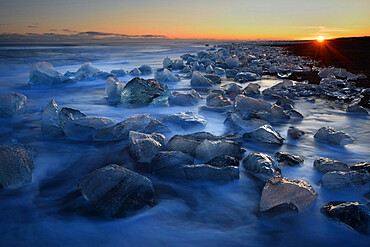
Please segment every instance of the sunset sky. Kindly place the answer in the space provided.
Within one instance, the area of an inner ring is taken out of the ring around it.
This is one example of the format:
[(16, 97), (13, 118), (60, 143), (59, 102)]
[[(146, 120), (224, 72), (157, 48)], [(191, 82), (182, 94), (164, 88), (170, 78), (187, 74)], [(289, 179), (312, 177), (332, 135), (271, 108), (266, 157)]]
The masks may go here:
[(198, 39), (234, 39), (238, 40), (275, 39), (312, 39), (322, 35), (326, 38), (370, 35), (370, 0), (364, 0), (222, 0), (188, 0), (184, 1), (168, 0), (137, 0), (133, 1), (107, 0), (101, 1), (93, 0), (0, 0), (0, 33), (15, 33), (19, 34), (36, 33), (53, 33), (71, 35), (89, 31), (111, 34), (142, 35), (163, 35), (169, 38)]

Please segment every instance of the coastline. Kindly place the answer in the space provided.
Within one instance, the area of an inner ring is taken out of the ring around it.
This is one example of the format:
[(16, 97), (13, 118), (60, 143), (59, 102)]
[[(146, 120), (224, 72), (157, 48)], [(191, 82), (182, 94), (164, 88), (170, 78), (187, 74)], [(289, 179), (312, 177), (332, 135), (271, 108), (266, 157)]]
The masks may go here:
[[(268, 46), (275, 46), (284, 47), (290, 53), (294, 55), (308, 57), (318, 62), (319, 62), (320, 67), (329, 67), (331, 66), (339, 68), (343, 68), (353, 73), (364, 73), (369, 79), (370, 75), (370, 53), (370, 37), (352, 37), (350, 38), (342, 38), (327, 40), (322, 43), (315, 41), (300, 42), (289, 44), (273, 44)], [(368, 79), (357, 81), (357, 86), (369, 88), (370, 86)]]

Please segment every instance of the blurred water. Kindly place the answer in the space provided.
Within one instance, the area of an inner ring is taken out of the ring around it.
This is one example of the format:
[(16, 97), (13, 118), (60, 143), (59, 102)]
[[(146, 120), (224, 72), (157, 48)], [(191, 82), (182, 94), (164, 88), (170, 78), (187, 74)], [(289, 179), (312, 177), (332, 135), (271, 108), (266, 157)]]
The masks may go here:
[[(155, 107), (127, 108), (109, 105), (104, 92), (105, 80), (83, 81), (76, 84), (52, 88), (27, 88), (28, 76), (31, 65), (38, 61), (49, 61), (59, 72), (74, 71), (83, 63), (89, 61), (104, 71), (121, 68), (130, 70), (143, 64), (151, 65), (155, 69), (161, 67), (163, 57), (177, 58), (184, 53), (195, 52), (205, 48), (202, 43), (173, 42), (169, 43), (130, 43), (118, 45), (52, 46), (42, 46), (0, 47), (0, 92), (15, 91), (25, 94), (28, 98), (26, 114), (21, 118), (10, 120), (0, 120), (0, 143), (20, 143), (32, 145), (37, 152), (33, 183), (15, 191), (0, 190), (0, 246), (270, 246), (367, 246), (370, 239), (321, 215), (319, 209), (325, 203), (332, 200), (348, 200), (367, 202), (362, 195), (369, 190), (368, 186), (332, 191), (321, 189), (319, 183), (322, 175), (313, 170), (313, 160), (320, 156), (328, 157), (352, 164), (362, 161), (370, 161), (369, 145), (370, 135), (369, 117), (361, 117), (347, 114), (322, 100), (311, 103), (304, 101), (296, 101), (296, 109), (305, 116), (304, 120), (274, 126), (286, 139), (286, 131), (291, 124), (303, 129), (308, 133), (301, 141), (288, 140), (282, 147), (245, 142), (243, 146), (248, 152), (259, 151), (272, 155), (278, 151), (285, 151), (305, 157), (305, 164), (299, 167), (283, 167), (283, 173), (285, 177), (304, 179), (310, 183), (319, 195), (315, 203), (302, 213), (272, 218), (263, 217), (257, 213), (262, 183), (242, 173), (240, 180), (223, 185), (194, 182), (175, 182), (160, 180), (146, 173), (152, 179), (159, 197), (159, 203), (156, 207), (142, 211), (125, 219), (107, 220), (99, 216), (79, 194), (76, 188), (78, 179), (90, 171), (111, 163), (117, 163), (134, 170), (145, 171), (145, 165), (138, 165), (127, 154), (125, 141), (107, 144), (72, 141), (64, 138), (53, 139), (41, 135), (40, 126), (43, 108), (51, 99), (55, 99), (59, 106), (76, 108), (90, 116), (109, 117), (119, 122), (137, 113), (166, 114), (188, 110), (198, 112), (198, 106), (186, 107)], [(347, 132), (356, 138), (356, 143), (344, 147), (335, 147), (313, 141), (313, 133), (322, 126), (330, 126)], [(205, 130), (219, 135), (229, 131), (223, 124), (226, 115), (202, 111), (198, 113), (208, 120)], [(189, 79), (176, 83), (168, 83), (170, 89), (181, 90), (190, 89)], [(280, 82), (275, 78), (264, 77), (259, 83), (265, 88)], [(172, 134), (191, 133), (175, 129)], [(128, 81), (133, 77), (125, 76), (121, 80)]]

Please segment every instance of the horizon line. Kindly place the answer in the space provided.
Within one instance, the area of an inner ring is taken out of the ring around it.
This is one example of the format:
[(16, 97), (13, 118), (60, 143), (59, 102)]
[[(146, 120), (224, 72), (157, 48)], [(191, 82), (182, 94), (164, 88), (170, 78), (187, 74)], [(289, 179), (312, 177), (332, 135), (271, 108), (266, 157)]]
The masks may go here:
[[(10, 33), (8, 32), (0, 33), (0, 42), (3, 43), (7, 41), (10, 42), (61, 42), (82, 42), (105, 41), (117, 42), (135, 40), (165, 40), (198, 41), (280, 41), (284, 42), (303, 41), (309, 41), (316, 40), (318, 37), (294, 38), (278, 38), (274, 37), (268, 38), (257, 38), (259, 37), (244, 38), (187, 38), (169, 37), (165, 35), (155, 34), (134, 34), (136, 35), (127, 34), (109, 33), (94, 31), (86, 31), (82, 32), (77, 32), (69, 34), (53, 33), (54, 32), (46, 33)], [(327, 40), (342, 38), (351, 38), (370, 37), (367, 35), (362, 36), (349, 36), (327, 37), (323, 37)]]

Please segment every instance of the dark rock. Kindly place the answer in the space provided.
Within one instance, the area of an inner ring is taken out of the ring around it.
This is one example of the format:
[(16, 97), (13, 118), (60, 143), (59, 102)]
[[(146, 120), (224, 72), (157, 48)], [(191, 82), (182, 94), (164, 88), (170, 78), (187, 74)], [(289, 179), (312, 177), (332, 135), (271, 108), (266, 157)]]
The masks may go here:
[[(166, 151), (179, 151), (193, 156), (197, 150), (197, 156), (198, 156), (205, 160), (209, 160), (220, 155), (228, 155), (236, 157), (244, 152), (236, 142), (231, 141), (227, 138), (214, 135), (208, 132), (196, 132), (196, 133), (185, 135), (176, 135), (171, 138), (167, 146)], [(202, 143), (198, 150), (195, 149)], [(211, 153), (206, 154), (207, 151), (210, 151)], [(202, 156), (214, 156), (212, 157), (204, 157)], [(217, 154), (215, 152), (221, 152)]]
[(120, 140), (124, 139), (128, 137), (130, 131), (136, 131), (144, 133), (160, 133), (165, 134), (170, 132), (167, 126), (163, 125), (161, 121), (149, 114), (137, 114), (111, 127), (97, 130), (94, 134), (94, 140), (99, 141), (111, 141)]
[(225, 139), (221, 137), (213, 134), (209, 132), (204, 132), (204, 131), (202, 132), (196, 132), (191, 134), (183, 135), (179, 135), (179, 136), (193, 140), (200, 142), (204, 140), (218, 140)]
[(214, 70), (216, 74), (220, 75), (224, 75), (225, 73), (225, 69), (219, 67), (215, 67)]
[(25, 95), (15, 92), (7, 92), (9, 93), (4, 93), (0, 94), (0, 118), (9, 118), (24, 114), (27, 101), (27, 97)]
[(363, 114), (368, 115), (368, 111), (362, 106), (360, 105), (363, 98), (356, 98), (358, 99), (354, 99), (348, 106), (346, 110), (347, 112)]
[(270, 210), (275, 214), (281, 213), (280, 214), (296, 212), (300, 212), (312, 204), (316, 199), (318, 195), (314, 190), (310, 184), (303, 180), (297, 180), (299, 179), (291, 180), (288, 178), (282, 177), (278, 171), (272, 178), (267, 181), (263, 189), (260, 202), (260, 212), (264, 212)]
[(254, 152), (250, 154), (243, 160), (243, 165), (247, 172), (260, 179), (264, 181), (266, 181), (274, 176), (276, 172), (280, 172), (281, 171), (279, 166), (275, 163), (271, 156), (258, 152)]
[(167, 69), (162, 69), (164, 70), (157, 71), (154, 76), (154, 79), (161, 82), (177, 82), (181, 80), (179, 75), (172, 73), (171, 71)]
[(213, 69), (212, 65), (208, 65), (206, 68), (206, 73), (210, 74), (213, 73), (214, 73), (214, 69)]
[(226, 69), (225, 71), (227, 79), (228, 78), (236, 78), (234, 77), (238, 74), (238, 70), (236, 69)]
[(180, 73), (184, 73), (185, 74), (190, 73), (190, 76), (188, 77), (190, 80), (191, 77), (192, 67), (188, 65), (185, 65), (184, 68), (179, 71)]
[(293, 86), (293, 82), (290, 80), (283, 80), (283, 81), (271, 87), (271, 89), (276, 90), (282, 90), (287, 89)]
[(299, 211), (297, 207), (294, 203), (282, 203), (267, 210), (260, 213), (263, 213), (263, 215), (270, 216), (276, 216), (290, 214), (298, 213)]
[[(264, 119), (266, 120), (270, 120), (270, 122), (282, 120), (286, 120), (290, 119), (290, 117), (283, 109), (283, 108), (275, 104), (270, 108), (270, 114), (267, 114), (267, 118)], [(270, 116), (272, 117), (269, 117)]]
[(146, 80), (141, 78), (135, 77), (125, 85), (121, 94), (120, 102), (126, 104), (143, 105), (147, 105), (151, 103), (155, 99), (159, 97), (167, 97), (170, 95), (170, 91), (166, 85), (152, 79)]
[(178, 151), (162, 151), (157, 154), (152, 160), (152, 169), (154, 170), (158, 170), (164, 167), (171, 166), (176, 166), (180, 164), (189, 165), (193, 164), (195, 159), (191, 156), (182, 152)]
[(264, 120), (256, 118), (246, 119), (238, 112), (233, 112), (228, 115), (228, 116), (224, 122), (224, 124), (236, 131), (252, 131), (264, 125), (268, 124), (268, 122)]
[(166, 151), (179, 151), (190, 155), (194, 155), (194, 152), (197, 146), (199, 145), (200, 141), (194, 139), (179, 135), (175, 135), (175, 136), (171, 138), (167, 146)]
[(171, 68), (171, 67), (173, 63), (172, 59), (168, 57), (166, 57), (163, 61), (163, 68)]
[(280, 134), (269, 125), (264, 125), (250, 132), (245, 133), (242, 138), (249, 139), (253, 139), (257, 141), (258, 142), (264, 143), (277, 144), (282, 145), (284, 141), (284, 137), (283, 139)]
[[(60, 110), (59, 119), (60, 125), (63, 129), (65, 123), (68, 121), (74, 121), (72, 120), (82, 119), (88, 116), (78, 110), (72, 108), (64, 107)], [(109, 124), (109, 119), (108, 122)]]
[(129, 74), (132, 76), (140, 76), (141, 75), (141, 71), (137, 68), (134, 69), (129, 72)]
[(202, 97), (201, 96), (198, 92), (193, 89), (187, 92), (172, 92), (168, 99), (169, 105), (172, 106), (178, 105), (181, 106), (187, 106), (194, 105), (198, 104)]
[(348, 112), (362, 114), (368, 115), (369, 114), (367, 110), (363, 107), (357, 104), (352, 104), (354, 105), (349, 105), (346, 110)]
[(275, 158), (278, 162), (280, 164), (291, 166), (295, 166), (303, 164), (304, 160), (302, 157), (295, 155), (293, 155), (287, 152), (278, 152), (275, 154)]
[(223, 155), (228, 155), (234, 157), (239, 157), (239, 159), (244, 152), (239, 145), (239, 144), (233, 141), (227, 140), (204, 140), (198, 145), (194, 151), (194, 157), (197, 159), (205, 161), (210, 160), (218, 156)]
[(239, 165), (239, 160), (236, 158), (231, 156), (225, 155), (221, 155), (223, 156), (218, 156), (212, 159), (206, 163), (206, 164), (217, 167), (226, 167), (231, 166), (238, 167)]
[(363, 107), (366, 107), (368, 110), (370, 107), (370, 89), (368, 88), (364, 89), (363, 89), (361, 93), (361, 99), (358, 104)]
[(207, 96), (206, 101), (207, 106), (212, 107), (219, 107), (232, 106), (232, 102), (222, 94), (218, 93), (211, 93), (211, 94)]
[(230, 83), (223, 86), (222, 87), (223, 91), (225, 91), (225, 94), (232, 99), (235, 99), (236, 96), (242, 93), (242, 87), (239, 85), (235, 83)]
[(269, 102), (260, 99), (256, 99), (249, 97), (241, 95), (238, 95), (235, 100), (235, 109), (241, 112), (246, 113), (260, 112), (262, 111), (269, 112), (272, 106)]
[(355, 170), (359, 171), (362, 170), (366, 170), (369, 174), (370, 172), (370, 164), (366, 162), (362, 162), (358, 163), (350, 167), (351, 170)]
[(366, 184), (370, 181), (370, 176), (368, 172), (363, 170), (359, 170), (361, 171), (353, 171), (345, 172), (337, 171), (325, 173), (323, 177), (322, 176), (321, 186), (324, 188), (336, 190), (337, 189), (342, 189), (350, 187), (359, 186)]
[(337, 171), (341, 171), (345, 172), (350, 171), (350, 170), (347, 164), (341, 162), (336, 160), (332, 160), (328, 158), (320, 157), (314, 161), (313, 165), (317, 170), (317, 171), (325, 173), (328, 172)]
[(330, 144), (339, 145), (344, 146), (342, 145), (350, 144), (354, 142), (354, 138), (352, 137), (348, 134), (344, 132), (335, 130), (334, 128), (330, 127), (323, 127), (318, 130), (314, 136), (315, 139), (321, 141), (326, 142)]
[(109, 165), (107, 166), (93, 171), (79, 180), (78, 187), (86, 200), (91, 202), (93, 206), (99, 210), (103, 215), (109, 218), (124, 217), (128, 215), (132, 211), (140, 209), (148, 205), (154, 205), (154, 191), (152, 183), (148, 178), (117, 165)]
[(175, 60), (174, 60), (171, 66), (172, 69), (175, 70), (180, 70), (184, 68), (185, 66), (183, 60), (177, 60), (179, 59)]
[(366, 206), (357, 202), (333, 201), (331, 201), (322, 206), (320, 210), (326, 216), (331, 218), (342, 222), (351, 227), (355, 230), (359, 232), (364, 234), (368, 233), (368, 228), (370, 211)]
[(97, 76), (97, 78), (102, 79), (107, 79), (112, 76), (114, 76), (114, 74), (106, 72), (100, 72)]
[(204, 76), (204, 77), (211, 81), (212, 84), (214, 85), (221, 84), (221, 80), (222, 81), (220, 76), (216, 74), (207, 74), (205, 75)]
[(304, 117), (301, 113), (293, 109), (289, 111), (288, 114), (290, 117), (290, 118), (294, 118), (303, 119)]
[(16, 145), (14, 146), (0, 146), (0, 185), (5, 188), (16, 189), (32, 182), (32, 172), (34, 168), (32, 149), (28, 147), (20, 145)]
[(288, 136), (293, 139), (300, 139), (305, 133), (304, 131), (297, 128), (293, 126), (290, 126), (287, 132)]
[(278, 105), (287, 110), (290, 110), (294, 108), (294, 101), (285, 96), (280, 97), (278, 100), (277, 100), (275, 104)]
[(208, 111), (220, 113), (229, 113), (233, 111), (234, 109), (233, 105), (228, 105), (224, 106), (217, 107), (207, 106), (203, 106), (199, 107), (199, 111)]
[(122, 69), (117, 69), (119, 70), (112, 70), (111, 73), (116, 76), (119, 77), (121, 77), (126, 76), (127, 72)]
[(191, 57), (191, 58), (195, 58), (195, 54), (189, 53), (188, 54), (184, 54), (180, 56), (181, 59), (186, 60)]
[(292, 87), (293, 87), (293, 82), (289, 80), (284, 80), (284, 81), (277, 84), (269, 88), (266, 89), (261, 93), (265, 96), (271, 98), (276, 98), (278, 99), (282, 97), (282, 96), (286, 96), (289, 94), (287, 90)]
[(236, 133), (226, 133), (220, 136), (221, 139), (231, 140), (237, 142), (238, 142), (238, 143), (243, 141), (243, 139), (241, 135)]
[(227, 67), (231, 69), (235, 67), (239, 67), (239, 61), (238, 57), (234, 56), (235, 57), (227, 57), (229, 58), (225, 59), (225, 64), (226, 62)]
[(227, 167), (216, 167), (208, 165), (202, 164), (196, 165), (188, 165), (168, 166), (154, 172), (155, 175), (162, 177), (178, 179), (189, 180), (207, 181), (220, 182), (229, 182), (239, 178), (239, 169), (231, 166)]
[(106, 128), (112, 126), (114, 123), (114, 121), (110, 119), (106, 118), (96, 117), (84, 117), (86, 118), (82, 118), (66, 121), (62, 127), (63, 131), (65, 135), (71, 138), (81, 140), (93, 140), (94, 134), (97, 130)]
[(139, 67), (139, 69), (142, 75), (148, 75), (152, 74), (152, 68), (148, 65), (143, 65)]
[(240, 72), (235, 75), (234, 81), (241, 83), (250, 82), (248, 81), (253, 81), (257, 80), (257, 74), (249, 72)]
[(249, 96), (258, 95), (260, 94), (260, 90), (259, 90), (261, 86), (259, 84), (255, 83), (249, 83), (248, 86), (247, 86), (243, 89), (243, 93), (245, 96)]
[(204, 128), (207, 124), (207, 120), (204, 118), (198, 115), (193, 112), (183, 112), (179, 113), (173, 114), (163, 117), (163, 122), (169, 125), (174, 125), (178, 127), (180, 127), (185, 130), (200, 128)]
[(207, 96), (206, 101), (206, 105), (209, 107), (223, 107), (232, 106), (232, 102), (227, 98), (224, 95), (216, 93), (211, 93), (211, 94)]
[(197, 71), (193, 71), (190, 83), (192, 85), (190, 86), (201, 87), (212, 87), (213, 84), (212, 81), (205, 77), (199, 72)]
[(161, 134), (157, 133), (146, 134), (133, 131), (129, 131), (129, 146), (130, 154), (139, 162), (143, 163), (147, 163), (151, 161), (154, 156), (164, 149), (167, 142), (167, 140), (165, 136)]

